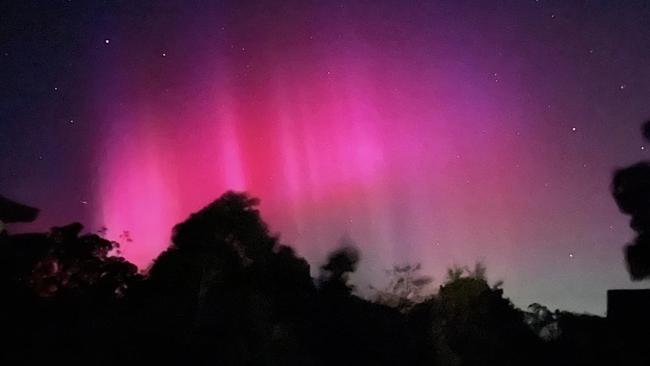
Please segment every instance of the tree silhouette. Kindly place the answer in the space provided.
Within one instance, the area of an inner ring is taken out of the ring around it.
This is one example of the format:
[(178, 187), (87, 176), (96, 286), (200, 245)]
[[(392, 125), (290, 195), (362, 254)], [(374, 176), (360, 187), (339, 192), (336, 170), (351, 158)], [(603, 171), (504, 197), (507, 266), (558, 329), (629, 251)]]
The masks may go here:
[[(12, 336), (6, 341), (5, 356), (8, 360), (28, 364), (50, 361), (52, 357), (70, 360), (82, 360), (98, 356), (108, 363), (114, 358), (109, 349), (118, 347), (120, 340), (117, 334), (123, 330), (121, 313), (128, 293), (141, 279), (136, 267), (119, 256), (110, 255), (118, 244), (92, 234), (81, 234), (82, 227), (79, 223), (66, 226), (53, 228), (47, 234), (24, 234), (4, 236), (1, 240), (0, 265), (2, 287), (6, 298), (12, 300), (1, 303), (0, 316), (4, 330)], [(32, 344), (37, 344), (40, 348), (39, 352), (28, 352)]]
[[(630, 227), (638, 234), (635, 239), (625, 247), (625, 255), (628, 271), (633, 280), (640, 280), (650, 277), (650, 162), (640, 162), (631, 166), (616, 171), (613, 178), (611, 190), (620, 210), (631, 217)], [(650, 134), (650, 121), (643, 125), (643, 134), (647, 139)]]
[(381, 304), (370, 302), (353, 294), (354, 287), (350, 282), (349, 275), (356, 270), (360, 257), (360, 253), (347, 238), (341, 241), (341, 247), (329, 254), (326, 262), (321, 268), (318, 287), (319, 293), (314, 333), (318, 343), (315, 349), (317, 359), (322, 360), (324, 364), (349, 365), (369, 364), (380, 365), (409, 364), (413, 361), (412, 339), (408, 332), (405, 317), (397, 309)]
[[(341, 247), (329, 254), (316, 279), (311, 278), (309, 264), (270, 232), (257, 210), (258, 200), (244, 193), (228, 192), (174, 227), (170, 247), (161, 254), (143, 276), (119, 254), (119, 245), (94, 234), (83, 234), (80, 223), (52, 228), (48, 233), (16, 234), (0, 233), (0, 281), (6, 301), (0, 302), (0, 321), (5, 332), (10, 335), (0, 356), (4, 364), (38, 364), (57, 359), (69, 363), (108, 365), (124, 363), (260, 365), (446, 365), (542, 365), (647, 364), (641, 337), (613, 335), (603, 318), (557, 311), (552, 313), (540, 304), (532, 304), (526, 313), (518, 309), (503, 295), (502, 283), (488, 284), (486, 266), (479, 262), (472, 268), (455, 266), (448, 269), (447, 278), (435, 295), (423, 292), (432, 279), (420, 274), (421, 265), (392, 266), (389, 286), (372, 301), (358, 296), (350, 277), (358, 267), (361, 255), (349, 239), (342, 240)], [(645, 249), (648, 165), (638, 165), (616, 173), (612, 190), (622, 211), (632, 215), (632, 227), (640, 234), (631, 247)], [(632, 274), (643, 274), (643, 261), (630, 266)], [(638, 260), (634, 251), (627, 260)]]
[(523, 313), (515, 308), (509, 300), (503, 297), (503, 290), (495, 286), (490, 286), (487, 281), (485, 267), (479, 262), (474, 271), (453, 267), (447, 272), (451, 275), (440, 288), (438, 295), (433, 299), (430, 305), (434, 314), (433, 319), (434, 335), (438, 361), (444, 364), (475, 365), (514, 364), (512, 365), (535, 364), (540, 350), (536, 337), (523, 321)]
[(395, 266), (386, 272), (389, 277), (389, 283), (384, 289), (377, 291), (375, 302), (387, 305), (398, 309), (403, 312), (407, 311), (417, 304), (425, 300), (429, 296), (426, 292), (426, 288), (433, 280), (431, 277), (418, 274), (421, 269), (420, 263), (413, 265)]
[(149, 270), (147, 285), (142, 294), (147, 310), (143, 317), (148, 320), (149, 337), (157, 339), (151, 346), (155, 349), (159, 343), (170, 344), (170, 358), (187, 359), (189, 353), (197, 360), (235, 364), (269, 364), (272, 360), (294, 362), (300, 355), (299, 351), (286, 349), (293, 342), (295, 349), (302, 340), (308, 304), (314, 291), (307, 261), (296, 256), (292, 249), (279, 243), (277, 237), (271, 235), (256, 208), (259, 201), (243, 193), (228, 192), (175, 227), (170, 248), (160, 255)]
[(360, 258), (359, 251), (354, 247), (350, 245), (345, 245), (329, 254), (327, 261), (321, 268), (321, 272), (319, 282), (319, 286), (324, 293), (336, 296), (346, 296), (350, 294), (354, 288), (349, 282), (349, 274), (355, 271)]

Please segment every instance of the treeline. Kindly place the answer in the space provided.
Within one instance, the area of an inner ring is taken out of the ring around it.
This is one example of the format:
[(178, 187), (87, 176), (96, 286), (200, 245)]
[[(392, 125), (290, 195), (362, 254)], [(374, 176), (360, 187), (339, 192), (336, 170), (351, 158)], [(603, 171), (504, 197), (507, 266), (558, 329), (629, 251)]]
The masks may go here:
[(229, 192), (173, 228), (172, 243), (144, 274), (118, 254), (118, 244), (95, 234), (83, 234), (80, 223), (52, 229), (48, 233), (16, 234), (0, 233), (0, 282), (3, 294), (1, 303), (2, 355), (3, 365), (50, 363), (100, 365), (130, 364), (235, 365), (552, 365), (644, 364), (643, 351), (633, 350), (599, 317), (551, 311), (535, 303), (526, 312), (514, 307), (498, 284), (489, 285), (483, 267), (450, 269), (446, 280), (433, 295), (421, 291), (431, 281), (418, 273), (419, 266), (393, 267), (391, 285), (369, 300), (356, 296), (347, 276), (355, 271), (359, 258), (358, 250), (348, 246), (331, 253), (315, 279), (310, 276), (309, 264), (271, 234), (256, 208), (258, 201), (245, 194)]

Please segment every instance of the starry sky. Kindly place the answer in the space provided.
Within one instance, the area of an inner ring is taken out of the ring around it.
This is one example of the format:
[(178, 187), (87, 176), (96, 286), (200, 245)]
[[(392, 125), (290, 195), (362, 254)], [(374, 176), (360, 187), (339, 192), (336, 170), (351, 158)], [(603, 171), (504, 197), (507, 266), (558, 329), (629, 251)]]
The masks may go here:
[(123, 255), (143, 268), (167, 245), (172, 226), (228, 189), (245, 190), (262, 199), (261, 212), (273, 231), (317, 267), (344, 236), (355, 241), (362, 251), (362, 261), (355, 279), (360, 293), (386, 282), (384, 270), (392, 265), (417, 262), (440, 283), (448, 266), (485, 261), (491, 281), (504, 280), (505, 293), (521, 308), (535, 301), (555, 308), (604, 314), (607, 288), (643, 287), (628, 280), (621, 248), (633, 235), (608, 192), (613, 169), (644, 159), (648, 154), (639, 127), (650, 115), (650, 1), (409, 1), (399, 0), (333, 1), (297, 0), (275, 1), (135, 1), (21, 0), (0, 3), (0, 193), (43, 210), (35, 224), (12, 226), (13, 231), (40, 229), (80, 220), (90, 232), (106, 227), (106, 236), (122, 242)]

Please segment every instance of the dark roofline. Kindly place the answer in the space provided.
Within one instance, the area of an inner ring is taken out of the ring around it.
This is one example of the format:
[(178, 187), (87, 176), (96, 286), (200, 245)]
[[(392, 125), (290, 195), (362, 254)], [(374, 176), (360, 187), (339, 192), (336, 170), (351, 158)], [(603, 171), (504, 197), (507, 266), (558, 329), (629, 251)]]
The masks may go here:
[(18, 203), (0, 195), (0, 221), (7, 223), (24, 222), (31, 222), (35, 220), (38, 215), (39, 211), (38, 209), (25, 205)]

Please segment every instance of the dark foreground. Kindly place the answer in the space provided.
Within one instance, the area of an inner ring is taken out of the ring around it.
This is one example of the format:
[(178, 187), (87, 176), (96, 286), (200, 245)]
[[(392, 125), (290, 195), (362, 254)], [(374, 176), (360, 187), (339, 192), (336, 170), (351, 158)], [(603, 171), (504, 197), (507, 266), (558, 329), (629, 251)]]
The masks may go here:
[(0, 279), (3, 291), (0, 316), (3, 334), (2, 357), (3, 365), (68, 364), (111, 365), (120, 364), (257, 365), (650, 365), (647, 343), (648, 316), (618, 308), (618, 317), (608, 319), (565, 312), (552, 312), (537, 303), (523, 311), (513, 306), (498, 285), (488, 285), (482, 265), (473, 269), (451, 268), (446, 281), (433, 296), (423, 291), (430, 279), (417, 275), (418, 266), (394, 267), (391, 286), (367, 300), (354, 295), (347, 275), (355, 270), (360, 254), (349, 245), (331, 254), (316, 279), (311, 277), (308, 263), (271, 235), (255, 207), (258, 202), (244, 194), (228, 193), (175, 227), (171, 247), (143, 274), (116, 252), (117, 244), (94, 234), (81, 234), (82, 225), (74, 224), (44, 233), (12, 235), (0, 233)]

